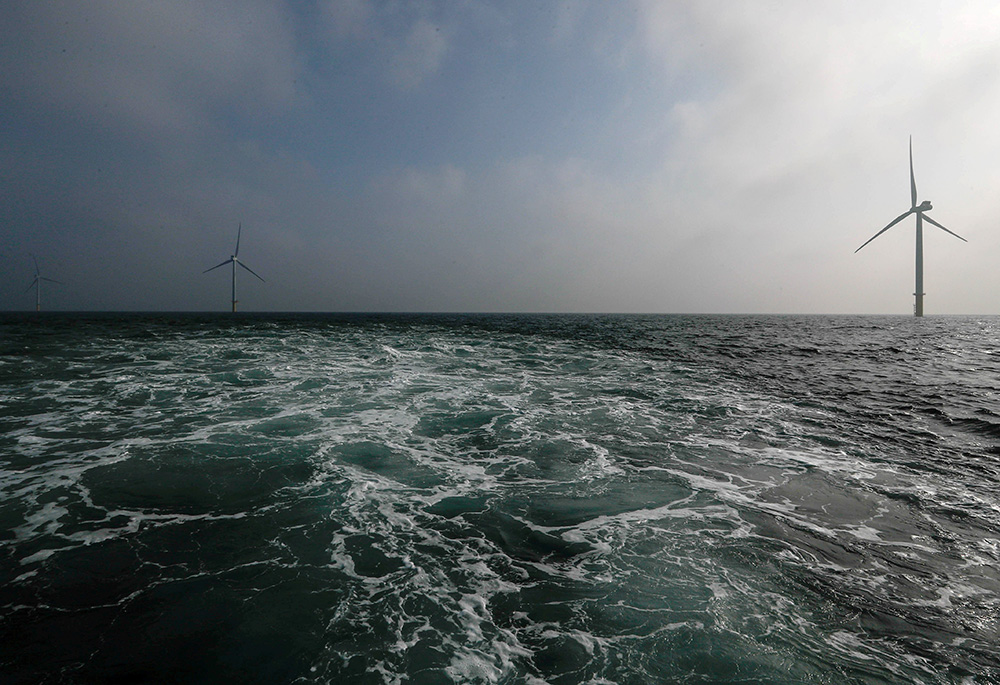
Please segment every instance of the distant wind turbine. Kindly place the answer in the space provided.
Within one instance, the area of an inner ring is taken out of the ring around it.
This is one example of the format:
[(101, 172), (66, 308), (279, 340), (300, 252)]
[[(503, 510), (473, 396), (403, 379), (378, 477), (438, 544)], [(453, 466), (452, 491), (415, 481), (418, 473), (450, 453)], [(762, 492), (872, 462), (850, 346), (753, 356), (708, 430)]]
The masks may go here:
[(236, 266), (238, 265), (245, 269), (263, 282), (265, 280), (257, 274), (251, 269), (238, 259), (238, 255), (241, 232), (241, 222), (238, 229), (238, 234), (236, 246), (234, 253), (230, 258), (215, 266), (203, 272), (204, 274), (228, 264), (232, 263), (232, 312), (236, 312), (237, 301), (235, 293), (235, 280)]
[(41, 276), (37, 261), (33, 254), (31, 255), (35, 268), (35, 275), (33, 280), (30, 285), (26, 288), (25, 292), (28, 292), (33, 286), (36, 290), (36, 312), (40, 310), (40, 285), (41, 281), (44, 281), (52, 283), (61, 284), (59, 281)]
[(926, 200), (917, 205), (917, 191), (914, 177), (912, 153), (912, 136), (910, 136), (909, 154), (910, 160), (910, 172), (911, 208), (896, 218), (857, 249), (856, 253), (879, 236), (911, 214), (916, 214), (916, 230), (915, 299), (914, 314), (918, 317), (923, 317), (923, 240), (922, 223), (925, 219), (929, 223), (966, 242), (968, 241), (945, 227), (925, 214), (933, 208), (931, 202)]

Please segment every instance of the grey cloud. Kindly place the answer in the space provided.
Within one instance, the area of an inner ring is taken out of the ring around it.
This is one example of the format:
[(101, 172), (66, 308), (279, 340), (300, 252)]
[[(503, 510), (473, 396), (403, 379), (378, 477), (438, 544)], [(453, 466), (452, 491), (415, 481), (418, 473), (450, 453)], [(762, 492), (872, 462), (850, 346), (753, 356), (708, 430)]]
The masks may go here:
[(391, 58), (389, 70), (393, 81), (401, 87), (407, 89), (416, 87), (426, 78), (434, 74), (438, 69), (447, 50), (447, 41), (440, 28), (428, 21), (421, 19), (414, 24), (404, 42), (398, 46)]
[[(368, 53), (368, 57), (377, 64), (384, 79), (393, 86), (405, 90), (415, 89), (438, 72), (449, 49), (448, 32), (442, 21), (434, 21), (431, 17), (433, 6), (426, 4), (367, 3), (360, 0), (329, 0), (321, 6), (320, 14), (326, 24), (331, 40), (337, 42), (352, 41)], [(450, 8), (447, 4), (438, 10), (438, 14), (447, 14)]]
[[(13, 254), (37, 253), (51, 276), (76, 285), (52, 296), (70, 308), (222, 308), (227, 290), (199, 274), (231, 251), (237, 222), (243, 221), (246, 258), (269, 282), (246, 286), (246, 306), (263, 309), (470, 309), (668, 311), (906, 311), (912, 284), (912, 235), (893, 236), (856, 259), (851, 251), (889, 219), (907, 199), (906, 134), (913, 132), (920, 193), (933, 199), (941, 221), (973, 242), (928, 242), (927, 280), (937, 311), (995, 311), (998, 288), (994, 149), (1000, 142), (993, 115), (1000, 107), (996, 26), (977, 24), (969, 46), (953, 17), (922, 43), (920, 27), (880, 44), (869, 39), (895, 25), (896, 6), (875, 7), (852, 19), (838, 2), (778, 13), (734, 3), (638, 3), (640, 37), (625, 16), (610, 30), (594, 4), (553, 26), (481, 3), (330, 3), (290, 18), (270, 4), (103, 2), (80, 4), (44, 2), (0, 5), (0, 83), (11, 96), (6, 115), (13, 125), (0, 140), (0, 174)], [(594, 96), (595, 116), (555, 148), (527, 142), (568, 112), (558, 101), (505, 132), (513, 143), (482, 150), (469, 141), (483, 109), (450, 110), (456, 133), (430, 151), (411, 139), (437, 115), (423, 85), (445, 94), (453, 84), (433, 79), (455, 73), (473, 87), (454, 103), (489, 90), (491, 76), (508, 77), (506, 109), (534, 103), (524, 88), (579, 76), (580, 92), (607, 93), (663, 93), (620, 105), (630, 116), (616, 117)], [(528, 65), (544, 77), (526, 85), (491, 56), (513, 57), (515, 47), (543, 46)], [(375, 121), (370, 137), (360, 144), (338, 130), (321, 140), (344, 112), (351, 123)], [(8, 306), (20, 306), (27, 278), (0, 279), (0, 296)], [(475, 69), (448, 71), (478, 43), (491, 46)], [(373, 154), (366, 146), (383, 133), (390, 143)], [(320, 57), (344, 57), (335, 76)], [(558, 55), (567, 61), (551, 71), (543, 58)], [(589, 145), (604, 130), (609, 146)], [(584, 45), (598, 34), (605, 47)], [(923, 44), (919, 60), (906, 51)], [(610, 80), (628, 88), (602, 88)]]
[(106, 118), (110, 115), (140, 129), (165, 130), (197, 126), (226, 108), (285, 107), (294, 99), (298, 65), (291, 26), (274, 5), (264, 2), (157, 2), (137, 0), (124, 3), (102, 0), (84, 3), (45, 1), (19, 4), (0, 11), (4, 16), (0, 52), (6, 67), (1, 77), (13, 90), (44, 105), (75, 109), (89, 116)]

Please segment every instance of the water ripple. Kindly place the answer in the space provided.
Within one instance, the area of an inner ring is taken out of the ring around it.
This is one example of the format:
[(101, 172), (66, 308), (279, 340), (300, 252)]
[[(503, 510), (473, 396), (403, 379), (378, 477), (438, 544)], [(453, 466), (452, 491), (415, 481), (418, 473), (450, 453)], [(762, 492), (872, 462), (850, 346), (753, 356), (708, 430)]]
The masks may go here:
[(17, 683), (98, 680), (297, 682), (643, 683), (648, 682), (948, 682), (1000, 676), (994, 645), (1000, 640), (1000, 535), (997, 320), (969, 318), (496, 316), (157, 316), (7, 318), (0, 322), (0, 589), (0, 665)]

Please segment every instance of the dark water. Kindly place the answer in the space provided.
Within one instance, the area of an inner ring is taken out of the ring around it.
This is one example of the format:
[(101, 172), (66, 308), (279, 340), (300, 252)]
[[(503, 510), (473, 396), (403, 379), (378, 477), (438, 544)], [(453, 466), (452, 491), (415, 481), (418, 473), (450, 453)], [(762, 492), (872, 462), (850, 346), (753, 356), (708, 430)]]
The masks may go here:
[(1000, 676), (1000, 318), (577, 316), (3, 316), (0, 323), (0, 682), (375, 683), (992, 683)]

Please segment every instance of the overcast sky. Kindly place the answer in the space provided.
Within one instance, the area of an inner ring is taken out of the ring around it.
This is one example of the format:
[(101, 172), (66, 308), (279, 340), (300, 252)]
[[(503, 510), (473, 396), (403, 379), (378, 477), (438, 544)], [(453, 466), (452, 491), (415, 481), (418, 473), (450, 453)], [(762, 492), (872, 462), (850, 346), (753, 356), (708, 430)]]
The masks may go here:
[(1000, 314), (1000, 8), (997, 2), (661, 0), (552, 2), (506, 0), (316, 1), (7, 1), (0, 7), (0, 309), (33, 309), (34, 254), (44, 275), (63, 284), (43, 284), (42, 308), (78, 310), (226, 310), (229, 306), (229, 267), (201, 273), (230, 256), (242, 223), (241, 259), (268, 282), (236, 274), (241, 310), (857, 313), (912, 313), (915, 221), (909, 218), (854, 255), (855, 249), (910, 205), (907, 143), (911, 134), (919, 197), (934, 202), (932, 217), (968, 240), (968, 244), (925, 224), (925, 307), (927, 314)]

